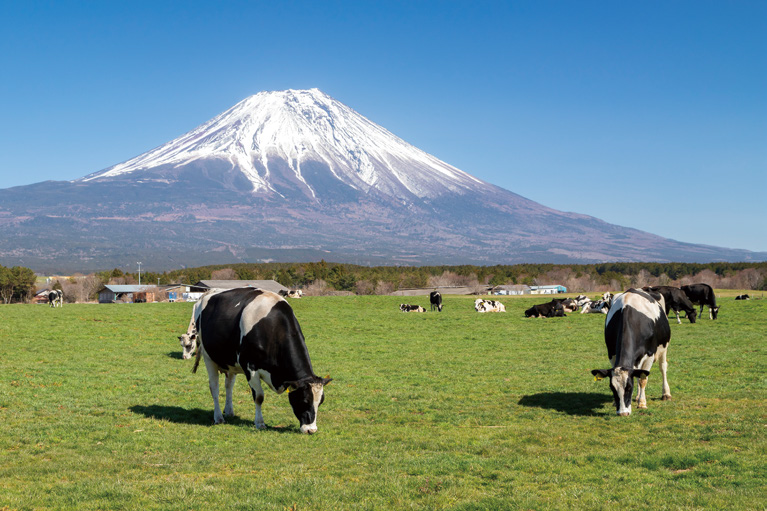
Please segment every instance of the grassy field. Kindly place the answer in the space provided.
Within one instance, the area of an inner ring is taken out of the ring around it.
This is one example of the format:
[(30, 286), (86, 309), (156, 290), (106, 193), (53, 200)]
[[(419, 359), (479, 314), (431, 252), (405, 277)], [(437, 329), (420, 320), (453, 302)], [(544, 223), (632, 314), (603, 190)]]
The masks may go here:
[(204, 368), (192, 375), (190, 361), (181, 360), (177, 336), (185, 330), (192, 304), (68, 305), (61, 309), (32, 305), (0, 305), (0, 509), (267, 509), (288, 510), (385, 509), (616, 509), (764, 509), (767, 496), (765, 338), (767, 334), (767, 300), (733, 301), (734, 291), (721, 299), (719, 320), (702, 319), (696, 324), (671, 322), (669, 378), (673, 401), (660, 402), (660, 377), (655, 367), (648, 386), (648, 410), (635, 410), (630, 418), (616, 418), (607, 381), (594, 382), (589, 370), (609, 367), (602, 335), (604, 316), (572, 314), (565, 318), (524, 319), (522, 310), (547, 298), (506, 298), (507, 314), (476, 314), (470, 297), (445, 297), (444, 313), (406, 314), (397, 311), (400, 301), (428, 305), (427, 297), (340, 297), (306, 298), (292, 302), (305, 334), (316, 374), (333, 376), (318, 418), (319, 434), (300, 435), (286, 396), (267, 391), (263, 414), (269, 429), (259, 432), (252, 426), (254, 407), (244, 377), (236, 384), (234, 420), (212, 427), (212, 405)]

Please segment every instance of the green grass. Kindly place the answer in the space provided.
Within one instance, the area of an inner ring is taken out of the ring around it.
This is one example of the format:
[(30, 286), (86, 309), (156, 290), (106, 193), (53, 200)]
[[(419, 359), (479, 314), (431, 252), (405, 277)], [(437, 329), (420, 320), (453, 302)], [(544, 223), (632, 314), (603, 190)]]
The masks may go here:
[(471, 297), (445, 297), (444, 313), (405, 314), (398, 311), (400, 301), (428, 305), (427, 297), (341, 297), (307, 298), (291, 301), (306, 337), (316, 373), (334, 377), (318, 417), (319, 434), (300, 435), (287, 398), (267, 390), (263, 413), (269, 430), (254, 429), (252, 398), (242, 376), (235, 389), (235, 418), (224, 425), (212, 426), (212, 405), (204, 368), (192, 375), (190, 361), (182, 361), (176, 336), (185, 331), (192, 304), (68, 305), (61, 309), (30, 305), (0, 306), (0, 509), (76, 508), (81, 509), (283, 509), (312, 510), (361, 509), (612, 509), (618, 504), (639, 509), (765, 509), (765, 333), (767, 329), (767, 299), (738, 302), (725, 296), (718, 321), (672, 323), (669, 376), (673, 401), (661, 402), (659, 374), (654, 368), (648, 387), (648, 407), (627, 418), (616, 417), (607, 381), (594, 383), (589, 370), (608, 367), (602, 332), (604, 315), (569, 314), (567, 318), (524, 319), (522, 310), (547, 298), (506, 298), (507, 314), (475, 314)]

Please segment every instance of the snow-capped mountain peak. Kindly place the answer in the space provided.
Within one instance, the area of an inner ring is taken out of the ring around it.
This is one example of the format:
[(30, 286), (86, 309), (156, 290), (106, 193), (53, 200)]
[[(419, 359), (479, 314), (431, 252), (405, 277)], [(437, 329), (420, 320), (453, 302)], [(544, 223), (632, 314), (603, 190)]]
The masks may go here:
[(409, 144), (318, 89), (262, 92), (247, 98), (221, 114), (191, 131), (163, 145), (125, 162), (84, 177), (81, 182), (128, 176), (140, 178), (149, 170), (182, 168), (189, 165), (225, 164), (234, 172), (241, 172), (252, 185), (254, 193), (280, 193), (278, 184), (290, 183), (312, 198), (321, 198), (324, 186), (342, 184), (364, 193), (373, 189), (396, 198), (416, 197), (426, 199), (483, 187), (485, 183)]

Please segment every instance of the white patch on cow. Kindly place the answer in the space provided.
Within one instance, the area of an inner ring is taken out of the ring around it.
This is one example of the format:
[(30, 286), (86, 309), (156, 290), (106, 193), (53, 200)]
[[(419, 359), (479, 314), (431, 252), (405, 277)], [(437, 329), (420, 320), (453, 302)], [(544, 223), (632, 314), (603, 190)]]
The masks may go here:
[(314, 422), (310, 424), (305, 425), (301, 425), (300, 429), (301, 433), (305, 433), (312, 434), (317, 431), (316, 420), (317, 420), (318, 410), (322, 397), (324, 391), (324, 387), (322, 383), (312, 383), (311, 388), (313, 396)]
[(286, 302), (283, 298), (276, 294), (268, 291), (264, 291), (258, 296), (244, 307), (240, 321), (240, 327), (241, 337), (248, 334), (260, 320), (267, 316), (273, 307), (280, 302)]

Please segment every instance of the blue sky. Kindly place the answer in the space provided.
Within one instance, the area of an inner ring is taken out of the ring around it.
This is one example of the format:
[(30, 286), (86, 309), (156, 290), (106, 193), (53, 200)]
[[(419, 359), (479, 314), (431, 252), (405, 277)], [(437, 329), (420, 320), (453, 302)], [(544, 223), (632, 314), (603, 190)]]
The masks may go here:
[(471, 174), (556, 209), (579, 212), (682, 241), (767, 252), (767, 1), (730, 1), (594, 2), (590, 1), (458, 2), (401, 1), (186, 2), (0, 1), (0, 188), (54, 179), (74, 179), (136, 156), (193, 128), (250, 95), (265, 90), (317, 87), (414, 145)]

